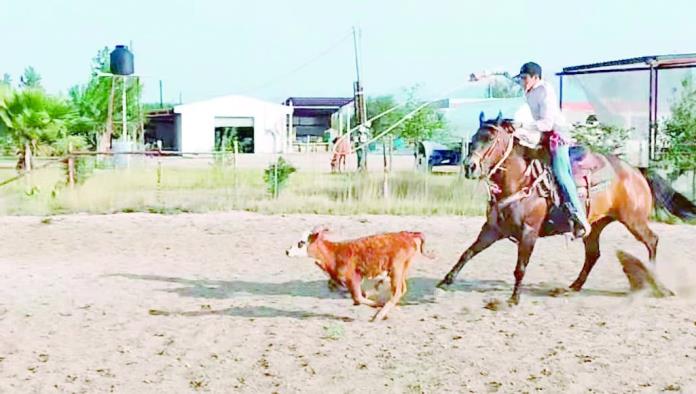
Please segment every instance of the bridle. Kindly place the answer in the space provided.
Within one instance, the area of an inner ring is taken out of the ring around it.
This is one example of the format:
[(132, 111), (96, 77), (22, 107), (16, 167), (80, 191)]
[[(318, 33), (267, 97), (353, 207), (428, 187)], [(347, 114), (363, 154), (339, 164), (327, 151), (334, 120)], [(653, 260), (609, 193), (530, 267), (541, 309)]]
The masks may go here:
[(488, 161), (499, 145), (502, 146), (502, 139), (500, 135), (509, 133), (501, 127), (496, 125), (487, 124), (485, 127), (492, 129), (496, 131), (493, 143), (480, 155), (477, 151), (472, 152), (472, 156), (477, 157), (482, 168), (485, 163), (487, 168), (490, 168), (485, 176), (486, 180), (489, 181), (492, 176), (498, 171), (505, 171), (503, 164), (512, 152), (514, 145), (514, 139), (512, 135), (510, 135), (504, 152), (499, 160), (492, 166), (488, 165)]
[[(481, 154), (477, 152), (472, 152), (472, 156), (477, 157), (482, 169), (484, 164), (488, 165), (488, 162), (499, 145), (502, 146), (502, 134), (510, 134), (507, 144), (501, 158), (490, 168), (485, 176), (484, 180), (488, 187), (486, 189), (489, 195), (489, 201), (493, 203), (496, 202), (496, 195), (501, 192), (500, 186), (490, 179), (499, 171), (506, 171), (503, 164), (509, 157), (514, 147), (514, 142), (515, 138), (506, 130), (498, 125), (486, 124), (485, 126), (496, 131), (495, 138), (492, 144)], [(527, 197), (545, 181), (546, 177), (546, 170), (539, 170), (533, 165), (529, 165), (525, 171), (524, 178), (536, 175), (531, 185), (524, 188), (496, 203), (497, 207), (500, 209), (504, 208), (514, 202)], [(536, 169), (538, 174), (531, 174)], [(545, 193), (539, 192), (541, 196)]]

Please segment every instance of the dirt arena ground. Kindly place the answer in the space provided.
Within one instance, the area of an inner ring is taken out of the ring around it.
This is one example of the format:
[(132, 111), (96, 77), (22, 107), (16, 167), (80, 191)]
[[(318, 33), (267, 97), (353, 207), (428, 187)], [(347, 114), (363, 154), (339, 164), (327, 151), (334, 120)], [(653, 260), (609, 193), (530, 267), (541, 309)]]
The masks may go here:
[[(262, 393), (313, 392), (319, 393), (408, 392), (548, 392), (555, 393), (696, 392), (696, 226), (653, 224), (660, 237), (658, 274), (679, 295), (661, 300), (628, 292), (628, 283), (615, 256), (617, 247), (645, 258), (646, 253), (621, 225), (610, 225), (603, 237), (603, 256), (580, 294), (553, 296), (553, 289), (569, 285), (582, 267), (582, 244), (559, 237), (540, 241), (529, 267), (520, 306), (491, 311), (483, 306), (510, 296), (516, 246), (505, 240), (471, 261), (449, 292), (433, 288), (475, 236), (483, 218), (366, 216), (362, 217), (270, 216), (242, 213), (167, 216), (136, 214), (51, 217), (0, 217), (0, 393), (63, 392), (177, 393), (194, 391)], [(439, 255), (435, 261), (423, 259), (413, 264), (406, 301), (382, 323), (368, 323), (374, 311), (365, 306), (354, 307), (346, 295), (328, 291), (325, 277), (309, 259), (288, 259), (283, 252), (305, 230), (317, 224), (329, 224), (337, 240), (383, 231), (409, 229), (425, 231), (429, 248)]]

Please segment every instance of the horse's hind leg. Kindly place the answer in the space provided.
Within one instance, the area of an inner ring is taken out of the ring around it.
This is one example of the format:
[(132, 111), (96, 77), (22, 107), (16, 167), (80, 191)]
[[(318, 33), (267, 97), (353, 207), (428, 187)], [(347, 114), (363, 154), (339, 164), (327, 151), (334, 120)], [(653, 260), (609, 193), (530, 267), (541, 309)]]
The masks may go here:
[(623, 223), (634, 236), (639, 241), (645, 245), (648, 250), (649, 260), (651, 263), (655, 264), (656, 260), (656, 251), (659, 238), (649, 227), (647, 221), (638, 221), (636, 222), (625, 222)]
[(600, 256), (600, 244), (599, 242), (601, 233), (607, 225), (614, 221), (614, 219), (609, 217), (605, 217), (592, 224), (592, 228), (590, 234), (584, 239), (585, 249), (585, 260), (581, 271), (575, 281), (570, 286), (571, 289), (575, 291), (580, 291), (586, 281), (589, 274)]

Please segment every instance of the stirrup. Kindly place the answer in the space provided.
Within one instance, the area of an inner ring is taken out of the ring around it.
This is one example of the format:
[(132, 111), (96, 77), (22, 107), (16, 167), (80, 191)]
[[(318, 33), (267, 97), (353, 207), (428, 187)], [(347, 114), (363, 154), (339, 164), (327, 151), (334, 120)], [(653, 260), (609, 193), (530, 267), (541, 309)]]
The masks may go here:
[(575, 239), (579, 239), (583, 238), (588, 235), (583, 225), (574, 223), (573, 236)]
[(571, 219), (572, 229), (573, 236), (577, 239), (578, 238), (583, 238), (589, 235), (591, 228), (587, 229), (580, 219), (574, 214), (573, 214)]

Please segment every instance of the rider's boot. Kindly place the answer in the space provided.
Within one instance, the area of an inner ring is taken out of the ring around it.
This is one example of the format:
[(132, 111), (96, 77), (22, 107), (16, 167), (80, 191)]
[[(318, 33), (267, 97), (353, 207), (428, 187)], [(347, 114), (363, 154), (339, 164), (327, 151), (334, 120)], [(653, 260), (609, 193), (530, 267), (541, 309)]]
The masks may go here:
[(582, 217), (576, 209), (569, 203), (565, 204), (571, 216), (571, 221), (573, 232), (574, 238), (583, 238), (590, 234), (591, 230), (591, 226), (586, 218)]

